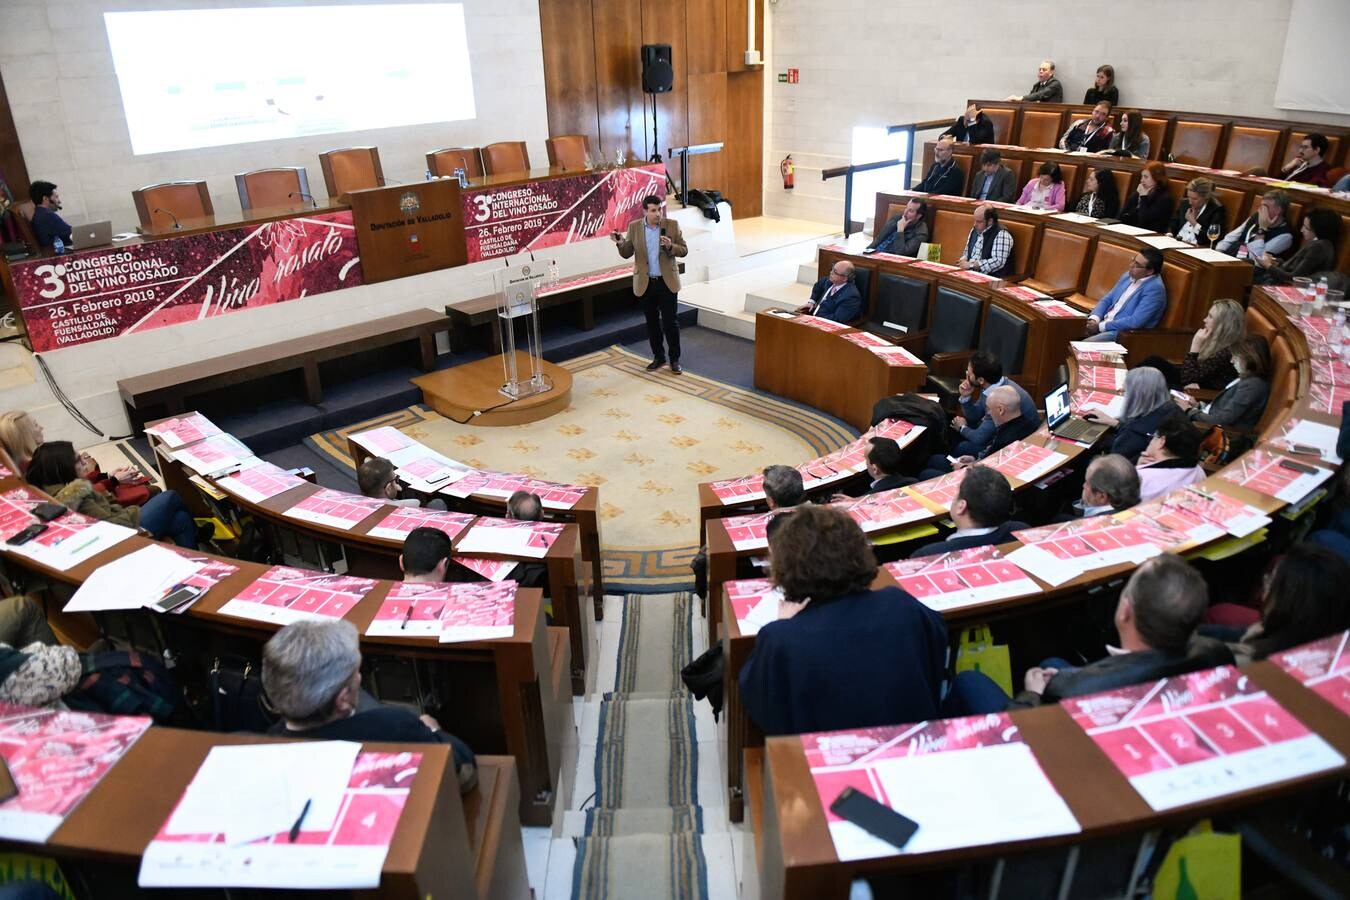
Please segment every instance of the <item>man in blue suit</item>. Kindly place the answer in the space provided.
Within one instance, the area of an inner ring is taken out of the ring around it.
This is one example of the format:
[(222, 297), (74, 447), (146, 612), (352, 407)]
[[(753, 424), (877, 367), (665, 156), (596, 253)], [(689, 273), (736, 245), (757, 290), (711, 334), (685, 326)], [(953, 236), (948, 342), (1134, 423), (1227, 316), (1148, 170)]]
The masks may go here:
[(1116, 284), (1096, 305), (1086, 323), (1086, 340), (1107, 342), (1115, 341), (1125, 332), (1156, 327), (1162, 319), (1167, 305), (1166, 292), (1160, 276), (1163, 259), (1161, 251), (1152, 247), (1143, 247), (1135, 255), (1127, 271)]
[(828, 275), (816, 283), (811, 292), (811, 302), (797, 309), (799, 314), (808, 314), (846, 324), (858, 318), (863, 312), (863, 299), (854, 281), (855, 272), (853, 263), (841, 259), (835, 263)]

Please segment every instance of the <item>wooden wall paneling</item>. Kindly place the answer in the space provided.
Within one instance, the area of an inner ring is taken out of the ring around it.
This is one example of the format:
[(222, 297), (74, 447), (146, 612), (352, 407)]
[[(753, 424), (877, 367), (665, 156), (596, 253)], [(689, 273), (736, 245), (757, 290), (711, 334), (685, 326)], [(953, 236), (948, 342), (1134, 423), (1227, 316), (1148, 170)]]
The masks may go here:
[[(621, 147), (644, 159), (644, 131), (650, 141), (650, 129), (646, 123), (644, 102), (647, 96), (641, 91), (640, 47), (643, 43), (641, 7), (630, 0), (592, 0), (591, 5), (594, 34), (593, 41), (599, 115), (600, 145), (596, 150), (612, 160), (616, 148)], [(677, 81), (683, 76), (677, 68)]]
[(7, 186), (13, 194), (16, 203), (26, 201), (28, 197), (29, 177), (2, 78), (0, 78), (0, 171), (3, 175)]
[[(744, 62), (744, 54), (747, 48), (746, 33), (746, 25), (747, 5), (750, 0), (726, 0), (726, 55), (725, 66), (728, 73), (753, 71), (762, 73), (764, 66), (747, 67)], [(754, 0), (756, 4), (756, 47), (763, 56), (764, 46), (764, 31), (765, 7), (764, 0)]]
[(764, 163), (763, 118), (764, 78), (762, 70), (754, 69), (727, 74), (727, 109), (728, 123), (735, 123), (735, 131), (729, 137), (721, 154), (724, 162), (726, 186), (720, 188), (727, 197), (734, 201), (733, 214), (736, 219), (761, 216), (763, 212), (763, 167)]
[[(728, 0), (686, 0), (686, 25), (688, 66), (690, 76), (726, 71), (725, 51), (728, 25), (727, 14)], [(691, 120), (693, 115), (692, 100), (691, 96)]]
[[(600, 136), (597, 94), (595, 28), (590, 3), (573, 0), (539, 0), (547, 110), (550, 136), (569, 134), (585, 134), (593, 148), (598, 146)], [(513, 139), (512, 135), (498, 135), (499, 140)]]
[[(687, 0), (641, 0), (642, 34), (641, 44), (667, 43), (671, 46), (674, 86), (672, 91), (657, 95), (659, 134), (659, 147), (653, 147), (650, 122), (644, 140), (636, 144), (647, 147), (644, 158), (659, 150), (673, 175), (678, 174), (678, 166), (672, 166), (666, 154), (667, 148), (688, 144), (688, 127), (689, 71), (687, 49), (686, 26)], [(650, 105), (651, 97), (644, 95)]]
[[(691, 75), (689, 79), (689, 142), (693, 144), (720, 141), (728, 142), (731, 137), (728, 126), (730, 119), (727, 105), (728, 73), (718, 72)], [(717, 189), (729, 194), (725, 187), (728, 168), (725, 149), (721, 152), (691, 157), (689, 162), (690, 186), (702, 189)], [(672, 166), (672, 176), (678, 178), (678, 166)]]

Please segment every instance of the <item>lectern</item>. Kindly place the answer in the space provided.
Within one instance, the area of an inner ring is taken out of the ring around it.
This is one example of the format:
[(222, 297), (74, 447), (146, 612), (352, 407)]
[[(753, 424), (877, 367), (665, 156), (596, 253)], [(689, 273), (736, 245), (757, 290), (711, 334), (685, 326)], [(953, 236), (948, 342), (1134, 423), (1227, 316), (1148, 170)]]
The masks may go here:
[(459, 183), (453, 179), (436, 179), (430, 181), (354, 190), (349, 193), (365, 284), (462, 265), (467, 261)]
[[(497, 319), (505, 380), (499, 392), (513, 400), (551, 390), (551, 385), (543, 373), (542, 346), (538, 318), (538, 292), (548, 273), (548, 265), (532, 260), (514, 268), (509, 266), (494, 273), (494, 280), (498, 295)], [(516, 321), (523, 321), (529, 372), (522, 371), (516, 345)]]

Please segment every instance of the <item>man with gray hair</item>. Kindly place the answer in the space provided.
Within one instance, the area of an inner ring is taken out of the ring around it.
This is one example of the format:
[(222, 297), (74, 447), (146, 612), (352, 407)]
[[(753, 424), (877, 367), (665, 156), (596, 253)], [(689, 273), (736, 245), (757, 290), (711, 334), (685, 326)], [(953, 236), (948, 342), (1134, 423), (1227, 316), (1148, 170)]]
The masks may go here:
[(829, 273), (812, 287), (810, 302), (797, 308), (796, 312), (847, 324), (858, 318), (864, 310), (862, 296), (855, 282), (855, 265), (847, 260), (838, 260), (832, 266)]
[(1010, 95), (1005, 99), (1009, 101), (1063, 103), (1063, 90), (1062, 85), (1055, 75), (1056, 66), (1053, 60), (1045, 59), (1039, 63), (1037, 81), (1026, 95)]
[(997, 452), (1015, 441), (1028, 437), (1035, 431), (1038, 423), (1032, 421), (1022, 414), (1020, 395), (1014, 387), (1002, 383), (985, 392), (986, 414), (996, 426), (974, 454), (966, 454), (954, 459), (941, 454), (936, 454), (929, 458), (926, 469), (920, 472), (918, 478), (922, 481), (937, 477), (955, 469), (965, 468)]
[[(1288, 219), (1290, 200), (1289, 194), (1283, 190), (1273, 189), (1264, 194), (1258, 207), (1244, 222), (1216, 243), (1214, 249), (1250, 262), (1255, 266), (1258, 259), (1267, 254), (1276, 259), (1282, 259), (1293, 248), (1294, 238)], [(1267, 275), (1265, 268), (1256, 268), (1254, 278)]]
[(508, 519), (523, 521), (543, 521), (543, 507), (541, 498), (536, 494), (519, 489), (508, 498), (506, 511)]
[(768, 508), (773, 509), (796, 506), (802, 502), (804, 495), (804, 484), (800, 471), (790, 466), (776, 464), (766, 467), (763, 471), (763, 485)]
[(1081, 498), (1082, 518), (1122, 511), (1138, 504), (1140, 497), (1140, 479), (1134, 465), (1124, 456), (1117, 454), (1105, 454), (1094, 459), (1087, 467)]
[(419, 716), (404, 707), (383, 704), (361, 689), (361, 655), (357, 630), (351, 623), (337, 618), (320, 621), (306, 620), (286, 625), (266, 643), (263, 653), (262, 680), (269, 701), (283, 718), (268, 731), (274, 735), (326, 740), (402, 743), (442, 743), (451, 745), (461, 793), (470, 792), (477, 782), (475, 755), (465, 743), (442, 730), (438, 722), (428, 714)]

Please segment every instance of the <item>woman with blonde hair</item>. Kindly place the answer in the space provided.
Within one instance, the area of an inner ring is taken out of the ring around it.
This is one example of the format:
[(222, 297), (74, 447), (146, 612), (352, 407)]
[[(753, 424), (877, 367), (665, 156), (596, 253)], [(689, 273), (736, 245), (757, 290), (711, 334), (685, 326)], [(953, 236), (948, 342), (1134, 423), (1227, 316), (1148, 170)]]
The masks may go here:
[(1197, 247), (1209, 247), (1225, 232), (1226, 210), (1218, 199), (1214, 182), (1206, 177), (1196, 177), (1186, 185), (1185, 195), (1179, 203), (1169, 227), (1169, 236)]
[(1242, 306), (1232, 299), (1220, 299), (1213, 302), (1205, 317), (1201, 328), (1193, 336), (1189, 350), (1179, 367), (1159, 356), (1151, 356), (1141, 362), (1140, 366), (1151, 366), (1163, 372), (1170, 387), (1174, 388), (1215, 390), (1222, 389), (1238, 375), (1231, 362), (1232, 349), (1245, 335), (1245, 315)]
[(23, 474), (26, 470), (34, 450), (44, 441), (43, 428), (26, 411), (10, 411), (0, 415), (0, 449), (8, 458), (6, 465), (17, 474)]

